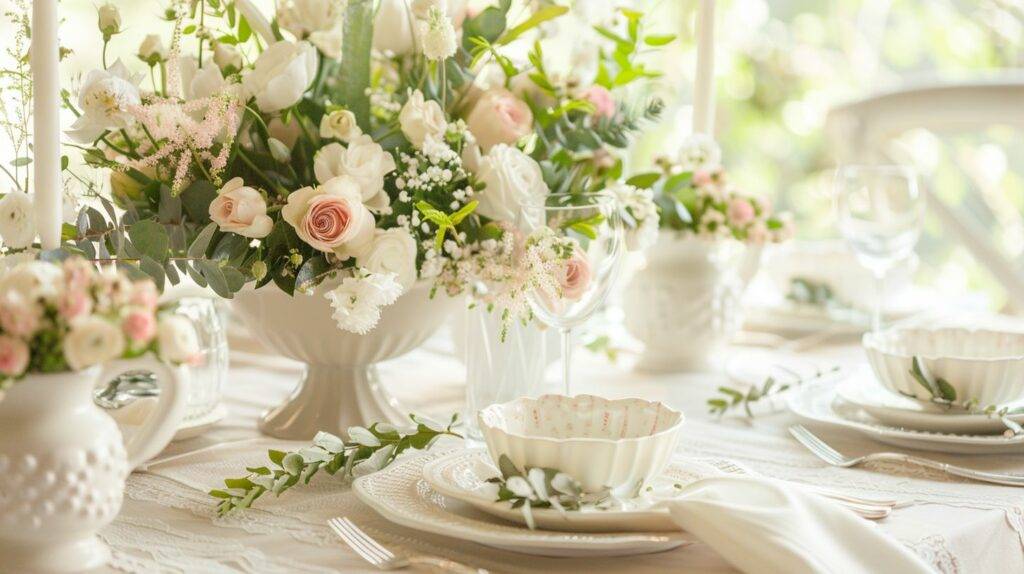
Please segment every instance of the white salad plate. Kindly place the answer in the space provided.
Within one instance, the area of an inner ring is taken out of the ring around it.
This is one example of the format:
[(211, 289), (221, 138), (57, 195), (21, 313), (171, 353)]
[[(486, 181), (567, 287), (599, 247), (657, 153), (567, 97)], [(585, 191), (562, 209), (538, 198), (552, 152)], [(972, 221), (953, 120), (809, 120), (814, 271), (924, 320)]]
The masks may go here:
[(800, 419), (806, 422), (825, 424), (854, 431), (884, 443), (915, 449), (962, 454), (1024, 453), (1024, 435), (1007, 437), (1002, 435), (929, 432), (886, 424), (872, 416), (860, 406), (849, 402), (838, 396), (836, 384), (829, 382), (808, 384), (789, 396), (787, 403), (791, 411)]
[[(870, 370), (864, 368), (839, 384), (837, 394), (842, 400), (860, 407), (878, 421), (891, 426), (930, 432), (970, 434), (1000, 434), (1006, 430), (1005, 424), (997, 417), (993, 417), (982, 414), (972, 414), (960, 409), (953, 409), (938, 405), (930, 404), (895, 394), (881, 385)], [(1017, 424), (1024, 423), (1024, 413), (1007, 416)]]
[[(550, 530), (581, 532), (677, 532), (679, 528), (670, 518), (667, 509), (656, 507), (660, 500), (671, 498), (676, 484), (685, 485), (700, 479), (727, 474), (722, 470), (702, 461), (676, 459), (651, 484), (652, 491), (644, 491), (640, 497), (628, 501), (616, 500), (608, 509), (585, 506), (578, 511), (564, 512), (548, 508), (531, 508), (531, 515), (537, 527)], [(455, 450), (424, 465), (423, 477), (433, 489), (447, 497), (467, 503), (482, 511), (508, 521), (525, 524), (526, 520), (520, 509), (512, 509), (510, 503), (496, 501), (497, 487), (486, 480), (499, 474), (486, 450)]]
[(629, 532), (601, 533), (561, 532), (546, 530), (531, 530), (479, 511), (471, 505), (435, 491), (423, 477), (425, 466), (448, 453), (440, 451), (402, 458), (380, 471), (356, 479), (352, 486), (358, 498), (387, 519), (399, 525), (429, 533), (442, 535), (505, 550), (527, 554), (558, 557), (597, 557), (637, 555), (665, 551), (690, 543), (692, 539), (680, 532)]

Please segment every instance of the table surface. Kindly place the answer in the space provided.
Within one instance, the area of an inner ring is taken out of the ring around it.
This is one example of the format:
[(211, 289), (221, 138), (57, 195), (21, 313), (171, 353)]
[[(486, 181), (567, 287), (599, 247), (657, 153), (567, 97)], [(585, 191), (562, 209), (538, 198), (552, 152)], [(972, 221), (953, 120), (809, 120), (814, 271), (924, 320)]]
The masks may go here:
[[(244, 466), (264, 465), (267, 448), (295, 448), (301, 445), (260, 437), (255, 425), (260, 411), (284, 399), (300, 375), (302, 365), (263, 353), (234, 350), (224, 397), (230, 416), (203, 436), (170, 445), (148, 472), (137, 472), (129, 478), (122, 513), (101, 535), (113, 548), (114, 559), (108, 571), (149, 572), (375, 572), (331, 534), (324, 522), (329, 516), (348, 516), (382, 542), (401, 551), (413, 550), (439, 554), (496, 572), (563, 572), (582, 569), (592, 572), (733, 572), (719, 556), (700, 543), (659, 554), (628, 558), (572, 559), (541, 558), (506, 552), (390, 524), (355, 498), (348, 485), (328, 477), (317, 477), (310, 486), (294, 489), (281, 497), (261, 499), (255, 507), (219, 519), (206, 489), (217, 487), (222, 478), (245, 475)], [(751, 419), (737, 416), (719, 420), (706, 413), (705, 402), (726, 379), (723, 375), (642, 375), (632, 371), (629, 356), (611, 364), (603, 357), (582, 350), (573, 355), (578, 391), (613, 396), (640, 396), (662, 400), (686, 413), (687, 421), (679, 455), (727, 457), (769, 476), (795, 482), (825, 484), (854, 493), (892, 495), (907, 503), (877, 525), (922, 555), (941, 572), (1024, 572), (1024, 490), (962, 481), (932, 471), (890, 464), (876, 464), (850, 469), (830, 468), (791, 439), (786, 430), (795, 418), (782, 410)], [(400, 401), (422, 413), (444, 415), (462, 408), (465, 368), (453, 355), (450, 336), (442, 332), (415, 352), (381, 365), (381, 377)], [(849, 340), (820, 345), (802, 355), (825, 367), (862, 365), (865, 361), (857, 344)], [(928, 456), (979, 468), (1024, 471), (1024, 456)], [(894, 449), (856, 435), (820, 429), (823, 437), (844, 453), (855, 454)], [(740, 347), (732, 351), (733, 360), (743, 361), (759, 350)]]

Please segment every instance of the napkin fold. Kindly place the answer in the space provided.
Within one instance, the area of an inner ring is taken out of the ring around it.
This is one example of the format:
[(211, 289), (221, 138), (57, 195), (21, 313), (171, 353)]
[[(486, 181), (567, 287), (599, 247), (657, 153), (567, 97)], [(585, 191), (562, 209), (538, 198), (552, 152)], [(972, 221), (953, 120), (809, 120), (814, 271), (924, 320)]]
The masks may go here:
[(918, 557), (898, 542), (880, 532), (878, 527), (824, 497), (766, 478), (727, 476), (702, 479), (685, 486), (673, 500), (663, 503), (679, 526), (712, 548), (733, 566), (747, 573), (801, 574), (805, 573), (866, 574), (934, 574), (933, 570)]

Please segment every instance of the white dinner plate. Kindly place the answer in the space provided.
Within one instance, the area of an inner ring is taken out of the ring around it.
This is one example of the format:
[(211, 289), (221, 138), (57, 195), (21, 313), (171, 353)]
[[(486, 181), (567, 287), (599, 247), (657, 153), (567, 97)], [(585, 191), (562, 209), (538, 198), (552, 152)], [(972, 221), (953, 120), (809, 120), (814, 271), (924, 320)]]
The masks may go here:
[(691, 543), (691, 539), (680, 532), (569, 533), (546, 530), (531, 530), (484, 513), (463, 502), (436, 492), (423, 477), (424, 465), (448, 454), (441, 451), (402, 458), (382, 470), (356, 479), (352, 486), (359, 499), (389, 520), (406, 527), (511, 551), (544, 556), (579, 557), (623, 556), (661, 552)]
[(888, 425), (873, 417), (860, 406), (850, 403), (838, 396), (835, 382), (808, 384), (789, 396), (787, 403), (791, 411), (799, 418), (807, 422), (820, 423), (851, 430), (892, 445), (916, 449), (960, 454), (1024, 453), (1024, 435), (1011, 436), (945, 433), (922, 431)]
[[(860, 407), (877, 420), (891, 426), (923, 431), (968, 434), (1000, 434), (1007, 429), (999, 418), (987, 416), (983, 414), (970, 414), (963, 410), (951, 410), (939, 405), (932, 405), (896, 394), (880, 385), (871, 370), (864, 368), (838, 385), (837, 392), (839, 397), (847, 402)], [(1018, 414), (1007, 417), (1018, 423), (1024, 423), (1024, 414)]]
[[(636, 499), (620, 503), (617, 507), (603, 510), (587, 506), (578, 511), (568, 512), (542, 508), (532, 509), (531, 513), (536, 525), (543, 529), (577, 532), (677, 532), (679, 528), (670, 518), (666, 508), (656, 508), (657, 500), (671, 497), (676, 484), (683, 485), (703, 478), (727, 474), (709, 464), (694, 460), (674, 460), (651, 486), (653, 490)], [(511, 508), (511, 503), (495, 501), (497, 487), (486, 480), (499, 474), (485, 449), (454, 451), (424, 465), (424, 478), (435, 491), (453, 499), (463, 501), (484, 512), (512, 522), (526, 524), (522, 510)]]

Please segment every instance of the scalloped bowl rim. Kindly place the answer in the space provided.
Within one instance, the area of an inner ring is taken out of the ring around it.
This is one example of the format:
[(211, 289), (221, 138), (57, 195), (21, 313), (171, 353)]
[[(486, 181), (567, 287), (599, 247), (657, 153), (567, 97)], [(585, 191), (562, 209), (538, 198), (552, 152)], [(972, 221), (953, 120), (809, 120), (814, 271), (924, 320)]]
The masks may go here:
[[(557, 444), (576, 443), (600, 443), (615, 444), (641, 442), (678, 432), (685, 421), (684, 412), (672, 408), (660, 401), (654, 401), (637, 397), (632, 397), (612, 399), (595, 395), (585, 394), (569, 396), (549, 393), (534, 398), (528, 397), (522, 397), (503, 403), (493, 404), (486, 407), (478, 413), (478, 422), (482, 430), (489, 432), (497, 432), (513, 438)], [(641, 402), (651, 406), (656, 406), (663, 409), (676, 417), (675, 422), (663, 430), (650, 434), (636, 437), (615, 439), (611, 438), (575, 437), (559, 438), (513, 432), (489, 423), (484, 416), (488, 412), (512, 406), (517, 403), (536, 403), (547, 397), (562, 397), (574, 401), (581, 399), (588, 399), (600, 401), (610, 405), (618, 403)]]
[(1021, 347), (1024, 348), (1024, 332), (994, 330), (989, 329), (947, 328), (905, 328), (907, 329), (898, 328), (877, 333), (873, 332), (866, 332), (862, 338), (862, 346), (866, 349), (887, 356), (910, 360), (916, 357), (932, 361), (937, 360), (948, 360), (990, 362), (1024, 361), (1024, 352), (1018, 355), (1008, 355), (984, 357), (953, 354), (927, 354), (923, 353), (911, 354), (896, 352), (887, 347), (881, 339), (885, 337), (897, 336), (918, 335), (922, 334), (931, 335), (942, 332), (957, 333), (964, 337), (968, 337), (982, 334), (986, 335), (1009, 336), (1021, 340)]

